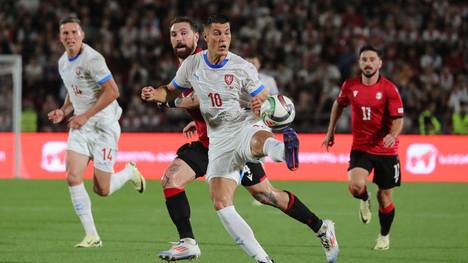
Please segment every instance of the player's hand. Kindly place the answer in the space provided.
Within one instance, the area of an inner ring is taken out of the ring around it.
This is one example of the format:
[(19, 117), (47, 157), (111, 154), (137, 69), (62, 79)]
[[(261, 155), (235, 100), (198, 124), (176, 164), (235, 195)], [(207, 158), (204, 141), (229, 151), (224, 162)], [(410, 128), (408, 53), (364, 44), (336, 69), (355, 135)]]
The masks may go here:
[(155, 88), (151, 86), (145, 86), (141, 91), (141, 99), (145, 101), (152, 101), (154, 96)]
[(88, 120), (88, 116), (87, 118), (84, 114), (80, 115), (77, 115), (70, 118), (68, 122), (68, 127), (72, 128), (73, 129), (78, 129), (85, 125)]
[(186, 137), (187, 138), (191, 138), (194, 134), (195, 136), (196, 130), (196, 125), (194, 121), (192, 121), (186, 125), (183, 129), (183, 132)]
[(63, 120), (64, 116), (65, 115), (63, 110), (59, 109), (56, 109), (48, 113), (48, 119), (53, 122), (52, 123), (56, 124), (59, 123)]
[(334, 144), (334, 134), (328, 133), (327, 134), (322, 144), (322, 147), (325, 146), (328, 153), (329, 150), (329, 147), (332, 147)]
[(256, 97), (253, 97), (251, 100), (251, 105), (253, 113), (258, 117), (260, 116), (261, 104), (262, 104), (260, 100)]
[(384, 147), (393, 147), (395, 145), (396, 141), (396, 137), (390, 134), (388, 134), (384, 137), (383, 141)]

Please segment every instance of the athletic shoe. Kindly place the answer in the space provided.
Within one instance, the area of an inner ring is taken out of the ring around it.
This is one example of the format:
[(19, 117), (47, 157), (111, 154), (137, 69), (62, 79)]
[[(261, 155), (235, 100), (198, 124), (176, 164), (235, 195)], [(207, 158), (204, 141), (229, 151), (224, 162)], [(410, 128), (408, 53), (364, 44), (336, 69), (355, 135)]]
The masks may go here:
[(89, 248), (102, 247), (103, 245), (101, 240), (99, 236), (96, 236), (86, 235), (84, 239), (79, 243), (74, 246), (77, 248)]
[(137, 168), (135, 163), (131, 162), (128, 162), (126, 166), (126, 168), (128, 168), (132, 169), (132, 176), (131, 180), (134, 185), (136, 191), (140, 193), (142, 193), (145, 191), (146, 187), (146, 183), (145, 179), (141, 173)]
[(390, 246), (390, 242), (389, 235), (383, 236), (379, 234), (379, 235), (376, 241), (376, 246), (375, 244), (374, 250), (388, 250)]
[(371, 206), (370, 201), (370, 192), (368, 192), (368, 198), (366, 201), (360, 200), (360, 205), (359, 214), (361, 222), (365, 224), (369, 224), (371, 220), (372, 216), (371, 209), (370, 211)]
[(334, 263), (336, 260), (338, 256), (339, 252), (339, 246), (337, 240), (336, 240), (334, 224), (331, 220), (323, 220), (323, 223), (317, 235), (320, 240), (324, 250), (326, 257), (328, 263)]
[(189, 259), (189, 260), (198, 258), (201, 254), (200, 248), (195, 240), (191, 238), (185, 238), (175, 242), (171, 242), (172, 245), (170, 249), (165, 251), (161, 251), (158, 255), (161, 259), (169, 261), (173, 261)]
[(257, 263), (274, 263), (274, 260), (271, 259), (267, 257), (266, 259), (262, 260), (257, 260)]
[(298, 153), (299, 149), (299, 141), (296, 133), (293, 129), (288, 127), (288, 128), (283, 129), (283, 139), (285, 147), (284, 152), (285, 150), (285, 158), (288, 169), (292, 170), (293, 171), (297, 169), (299, 165)]

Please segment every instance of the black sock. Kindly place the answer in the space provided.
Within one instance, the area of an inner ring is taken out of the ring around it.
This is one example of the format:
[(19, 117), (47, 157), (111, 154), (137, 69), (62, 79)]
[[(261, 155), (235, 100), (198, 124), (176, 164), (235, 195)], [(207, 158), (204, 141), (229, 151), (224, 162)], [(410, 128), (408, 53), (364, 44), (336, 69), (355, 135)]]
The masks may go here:
[(380, 230), (380, 234), (383, 236), (387, 235), (390, 231), (391, 226), (395, 215), (395, 209), (393, 204), (392, 204), (388, 207), (383, 209), (379, 209)]
[[(364, 201), (367, 201), (369, 197), (367, 189), (367, 187), (365, 186), (363, 191), (360, 194), (356, 195), (353, 194), (354, 197), (358, 199), (360, 199)], [(351, 187), (350, 190), (351, 192)]]
[(288, 208), (283, 212), (295, 219), (309, 226), (314, 232), (318, 232), (323, 223), (321, 219), (320, 219), (312, 212), (294, 195), (288, 191), (284, 191), (289, 195), (289, 201)]
[(194, 235), (192, 229), (190, 221), (190, 208), (188, 200), (186, 196), (185, 191), (183, 191), (171, 197), (166, 200), (166, 205), (170, 216), (173, 222), (176, 226), (179, 234), (180, 239), (185, 238), (190, 238), (194, 239)]

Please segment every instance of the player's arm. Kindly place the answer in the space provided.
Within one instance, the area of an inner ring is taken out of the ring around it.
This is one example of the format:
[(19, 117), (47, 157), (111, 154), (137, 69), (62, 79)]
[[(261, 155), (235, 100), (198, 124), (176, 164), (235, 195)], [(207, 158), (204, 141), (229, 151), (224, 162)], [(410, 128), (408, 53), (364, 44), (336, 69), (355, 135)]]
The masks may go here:
[(262, 103), (268, 98), (269, 94), (269, 90), (266, 86), (263, 90), (254, 96), (253, 96), (251, 100), (251, 104), (252, 110), (257, 117), (261, 116), (260, 115), (260, 111)]
[(175, 88), (173, 84), (169, 84), (167, 85), (163, 85), (157, 88), (155, 88), (151, 86), (147, 86), (143, 88), (141, 92), (141, 96), (142, 100), (148, 101), (165, 103), (166, 102), (172, 101), (181, 94), (181, 91)]
[(80, 115), (74, 116), (70, 118), (69, 123), (70, 128), (79, 128), (85, 124), (89, 119), (102, 110), (119, 97), (119, 91), (117, 85), (111, 76), (108, 80), (101, 84), (102, 89), (103, 91), (94, 105), (93, 105), (84, 113)]
[(339, 94), (337, 98), (334, 102), (331, 110), (329, 123), (326, 136), (321, 146), (325, 146), (327, 151), (328, 151), (330, 146), (331, 148), (334, 144), (334, 136), (336, 128), (336, 125), (338, 120), (341, 116), (344, 108), (350, 103), (347, 95), (348, 87), (348, 83), (349, 82), (345, 81), (342, 86)]
[(392, 147), (395, 145), (397, 137), (400, 135), (403, 128), (404, 120), (403, 122), (403, 117), (397, 117), (392, 120), (392, 125), (389, 133), (384, 137), (383, 142), (384, 146), (387, 147)]
[(388, 134), (383, 138), (383, 143), (385, 147), (393, 147), (397, 140), (397, 138), (400, 134), (403, 128), (403, 104), (397, 88), (392, 85), (386, 89), (387, 93), (388, 101), (387, 105), (387, 109), (389, 113), (392, 118), (392, 125)]
[(330, 115), (330, 119), (326, 136), (321, 146), (325, 146), (328, 152), (328, 148), (333, 146), (334, 144), (334, 136), (338, 119), (341, 117), (344, 107), (344, 106), (340, 104), (337, 100), (335, 100), (332, 106), (331, 112)]
[(73, 106), (69, 98), (68, 93), (63, 104), (61, 108), (57, 109), (54, 110), (48, 113), (48, 119), (52, 121), (54, 124), (59, 123), (63, 120), (64, 117), (70, 114), (73, 110)]

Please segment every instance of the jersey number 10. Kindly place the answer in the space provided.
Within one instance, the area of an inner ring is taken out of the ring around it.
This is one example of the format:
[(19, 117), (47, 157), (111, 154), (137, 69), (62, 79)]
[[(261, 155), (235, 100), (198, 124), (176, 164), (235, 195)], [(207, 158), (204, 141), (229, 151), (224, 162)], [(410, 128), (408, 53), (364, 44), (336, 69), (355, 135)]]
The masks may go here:
[(363, 106), (361, 107), (363, 116), (363, 120), (370, 120), (371, 118), (371, 108), (369, 107), (365, 107)]

